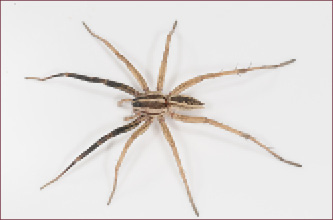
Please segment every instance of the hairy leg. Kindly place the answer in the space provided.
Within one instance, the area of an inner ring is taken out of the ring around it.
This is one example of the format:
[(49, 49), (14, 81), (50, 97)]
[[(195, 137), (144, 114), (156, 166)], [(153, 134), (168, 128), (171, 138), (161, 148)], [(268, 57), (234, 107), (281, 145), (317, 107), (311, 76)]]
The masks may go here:
[(96, 34), (89, 28), (85, 22), (82, 22), (87, 31), (94, 37), (100, 40), (117, 56), (127, 67), (132, 73), (133, 75), (137, 80), (143, 89), (145, 91), (149, 91), (148, 85), (147, 84), (145, 80), (137, 69), (121, 54), (119, 52), (112, 44), (105, 39)]
[(108, 201), (108, 205), (110, 204), (115, 192), (117, 184), (117, 181), (119, 169), (128, 150), (131, 145), (136, 138), (144, 133), (150, 126), (152, 122), (151, 118), (150, 120), (149, 118), (142, 126), (135, 131), (126, 143), (117, 162), (115, 169), (115, 176), (114, 180), (113, 189)]
[(172, 149), (174, 157), (175, 157), (179, 171), (186, 188), (187, 194), (189, 198), (189, 200), (196, 215), (199, 216), (199, 215), (198, 211), (196, 207), (190, 191), (185, 174), (184, 169), (183, 169), (179, 155), (174, 141), (169, 129), (168, 128), (165, 122), (164, 118), (160, 118), (159, 121), (162, 128), (163, 133), (166, 139), (170, 145)]
[(177, 21), (175, 21), (172, 29), (167, 36), (166, 44), (165, 45), (165, 49), (163, 55), (163, 57), (159, 71), (159, 75), (157, 85), (157, 91), (162, 91), (164, 82), (167, 65), (167, 61), (169, 53), (169, 47), (171, 39), (171, 37), (174, 32), (177, 25)]
[(172, 112), (171, 116), (173, 119), (181, 121), (187, 123), (206, 123), (214, 126), (228, 131), (238, 135), (245, 138), (245, 139), (249, 139), (263, 148), (275, 157), (281, 161), (294, 166), (298, 167), (302, 167), (302, 165), (298, 163), (286, 160), (274, 152), (269, 148), (260, 142), (250, 135), (224, 124), (218, 122), (214, 120), (206, 118), (207, 117), (195, 117), (177, 114)]
[(139, 125), (142, 121), (143, 119), (144, 118), (140, 117), (139, 118), (124, 126), (117, 128), (109, 133), (102, 137), (96, 142), (78, 156), (76, 158), (68, 167), (55, 178), (41, 187), (40, 189), (42, 190), (43, 189), (49, 185), (53, 183), (63, 176), (66, 172), (78, 162), (81, 160), (97, 148), (102, 144), (111, 138), (116, 136), (122, 133), (125, 133), (133, 129)]
[(96, 77), (89, 77), (87, 76), (74, 73), (60, 73), (58, 74), (52, 75), (44, 78), (32, 77), (25, 77), (25, 79), (33, 79), (41, 81), (45, 81), (52, 78), (59, 77), (70, 77), (88, 82), (95, 83), (102, 83), (106, 85), (107, 86), (112, 87), (119, 90), (123, 91), (132, 95), (135, 96), (139, 94), (140, 93), (133, 88), (125, 84), (116, 82), (111, 80), (103, 79)]
[(194, 85), (199, 83), (204, 80), (218, 77), (226, 75), (230, 75), (241, 74), (251, 71), (263, 69), (273, 69), (285, 66), (292, 63), (296, 61), (295, 59), (291, 59), (291, 60), (283, 62), (279, 64), (275, 65), (266, 65), (258, 67), (251, 67), (243, 69), (237, 69), (229, 71), (225, 71), (216, 73), (209, 73), (204, 75), (200, 75), (191, 79), (186, 81), (183, 83), (179, 85), (169, 93), (169, 96), (173, 96), (177, 95), (183, 91)]

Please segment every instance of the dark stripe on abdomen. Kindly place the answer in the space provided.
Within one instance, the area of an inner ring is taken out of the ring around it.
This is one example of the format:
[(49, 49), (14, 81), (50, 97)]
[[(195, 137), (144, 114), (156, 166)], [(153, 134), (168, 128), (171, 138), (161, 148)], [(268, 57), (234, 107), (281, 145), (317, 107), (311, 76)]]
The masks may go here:
[(174, 96), (170, 98), (170, 100), (176, 102), (181, 103), (185, 103), (189, 105), (203, 105), (203, 103), (198, 100), (192, 97), (186, 96), (177, 95), (179, 96)]

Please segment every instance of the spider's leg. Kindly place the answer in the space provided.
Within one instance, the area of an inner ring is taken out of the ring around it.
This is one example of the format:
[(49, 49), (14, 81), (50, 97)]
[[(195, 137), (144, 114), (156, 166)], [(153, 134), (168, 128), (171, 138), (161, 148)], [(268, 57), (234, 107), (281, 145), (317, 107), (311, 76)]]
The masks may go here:
[(224, 124), (218, 122), (214, 120), (206, 118), (207, 117), (195, 117), (177, 114), (172, 112), (171, 116), (173, 119), (181, 121), (187, 123), (206, 123), (222, 129), (226, 130), (242, 137), (246, 139), (248, 139), (252, 141), (258, 145), (263, 148), (275, 157), (281, 161), (294, 166), (298, 167), (302, 167), (302, 165), (298, 163), (286, 160), (266, 146), (250, 135)]
[(164, 82), (167, 65), (167, 61), (169, 53), (169, 47), (171, 39), (171, 37), (174, 32), (177, 25), (177, 21), (175, 21), (172, 29), (167, 36), (166, 44), (165, 45), (165, 49), (163, 55), (163, 57), (159, 71), (159, 75), (157, 85), (157, 91), (162, 91)]
[(121, 100), (117, 102), (117, 104), (120, 108), (123, 104), (123, 103), (127, 102), (131, 102), (134, 100), (130, 99), (121, 99)]
[(149, 91), (148, 85), (147, 84), (145, 80), (137, 69), (121, 54), (119, 52), (112, 44), (105, 39), (96, 34), (89, 28), (85, 22), (82, 22), (87, 31), (94, 37), (98, 39), (104, 43), (120, 60), (124, 63), (133, 75), (137, 80), (143, 89), (145, 91)]
[(40, 188), (41, 190), (53, 183), (63, 176), (66, 172), (78, 162), (81, 160), (97, 148), (102, 144), (111, 138), (116, 136), (122, 133), (125, 133), (133, 129), (139, 125), (142, 122), (143, 118), (141, 117), (137, 118), (137, 119), (126, 125), (115, 129), (102, 137), (96, 142), (78, 156), (75, 159), (68, 167), (55, 178), (44, 185)]
[(137, 114), (133, 115), (127, 116), (123, 118), (124, 121), (128, 121), (134, 119), (134, 118), (139, 116), (135, 115)]
[(258, 67), (251, 67), (243, 69), (237, 69), (229, 71), (225, 71), (216, 73), (209, 73), (204, 75), (200, 75), (191, 79), (190, 79), (179, 85), (175, 88), (169, 93), (169, 96), (173, 96), (177, 95), (183, 91), (194, 85), (199, 83), (204, 80), (218, 77), (226, 75), (230, 75), (241, 74), (251, 71), (263, 69), (274, 69), (276, 68), (285, 66), (292, 63), (296, 61), (295, 59), (291, 59), (291, 60), (286, 61), (276, 65), (266, 65)]
[(149, 118), (142, 126), (135, 131), (126, 143), (117, 162), (115, 169), (115, 175), (114, 179), (113, 188), (112, 192), (110, 196), (107, 204), (109, 205), (114, 195), (117, 184), (118, 172), (120, 167), (127, 152), (129, 148), (133, 142), (136, 138), (144, 133), (150, 126), (152, 122), (151, 118), (150, 120)]
[(102, 83), (109, 87), (112, 87), (119, 90), (123, 91), (132, 95), (135, 96), (139, 94), (140, 93), (133, 88), (125, 84), (110, 80), (98, 78), (99, 77), (91, 77), (79, 74), (73, 73), (60, 73), (58, 74), (52, 75), (44, 78), (34, 77), (25, 77), (25, 79), (35, 79), (40, 81), (44, 81), (52, 78), (59, 77), (70, 77), (88, 82), (95, 83)]
[(165, 122), (164, 118), (161, 117), (159, 120), (160, 124), (162, 128), (163, 133), (165, 137), (172, 149), (174, 157), (175, 157), (180, 174), (185, 185), (188, 197), (194, 211), (197, 217), (199, 217), (199, 215), (198, 211), (191, 194), (187, 181), (183, 167), (174, 141), (169, 129)]

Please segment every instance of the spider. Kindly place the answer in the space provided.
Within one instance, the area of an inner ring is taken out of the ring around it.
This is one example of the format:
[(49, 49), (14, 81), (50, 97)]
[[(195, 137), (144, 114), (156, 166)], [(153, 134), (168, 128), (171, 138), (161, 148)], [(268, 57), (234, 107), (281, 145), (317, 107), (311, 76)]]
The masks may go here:
[(285, 163), (298, 167), (303, 166), (298, 163), (286, 160), (252, 136), (239, 130), (233, 128), (227, 125), (205, 117), (194, 117), (176, 113), (176, 110), (190, 110), (203, 108), (204, 104), (193, 97), (189, 96), (181, 95), (183, 91), (205, 80), (228, 75), (232, 75), (243, 74), (251, 71), (263, 69), (273, 69), (285, 66), (295, 62), (295, 58), (276, 65), (268, 65), (223, 71), (201, 75), (197, 76), (182, 83), (176, 87), (166, 95), (162, 93), (166, 70), (171, 38), (177, 26), (177, 21), (175, 21), (171, 30), (168, 34), (159, 72), (156, 91), (151, 91), (148, 86), (145, 80), (140, 73), (110, 42), (96, 34), (89, 28), (85, 22), (82, 22), (85, 28), (91, 35), (104, 43), (115, 55), (118, 59), (124, 63), (139, 83), (143, 90), (143, 92), (137, 90), (125, 84), (110, 80), (96, 77), (91, 77), (75, 73), (60, 73), (43, 78), (33, 77), (26, 77), (26, 79), (34, 79), (42, 81), (57, 77), (69, 77), (92, 83), (99, 83), (125, 92), (135, 97), (131, 99), (121, 99), (118, 103), (119, 107), (125, 102), (131, 102), (133, 109), (133, 115), (124, 118), (125, 121), (133, 120), (125, 125), (117, 128), (102, 137), (94, 143), (87, 149), (78, 156), (55, 178), (48, 182), (40, 188), (41, 190), (58, 180), (76, 164), (108, 140), (120, 134), (128, 132), (136, 128), (142, 124), (130, 137), (126, 143), (120, 155), (115, 167), (115, 173), (112, 192), (109, 197), (107, 205), (109, 205), (114, 195), (116, 188), (119, 169), (127, 152), (134, 140), (144, 133), (150, 126), (155, 119), (159, 122), (165, 138), (171, 147), (175, 159), (191, 205), (196, 216), (200, 216), (198, 210), (194, 202), (176, 146), (171, 133), (165, 121), (165, 117), (169, 116), (173, 119), (187, 123), (205, 123), (226, 130), (239, 136), (252, 141), (264, 149), (276, 158)]

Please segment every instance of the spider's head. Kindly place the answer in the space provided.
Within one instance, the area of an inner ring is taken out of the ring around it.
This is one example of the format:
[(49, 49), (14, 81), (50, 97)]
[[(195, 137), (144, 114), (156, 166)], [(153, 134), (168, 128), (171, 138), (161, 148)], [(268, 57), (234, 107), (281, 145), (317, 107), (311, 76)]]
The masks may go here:
[(198, 109), (204, 108), (204, 103), (203, 103), (196, 99), (192, 97), (183, 95), (179, 95), (175, 96), (171, 96), (169, 99), (169, 106), (173, 108), (181, 109), (185, 110)]

